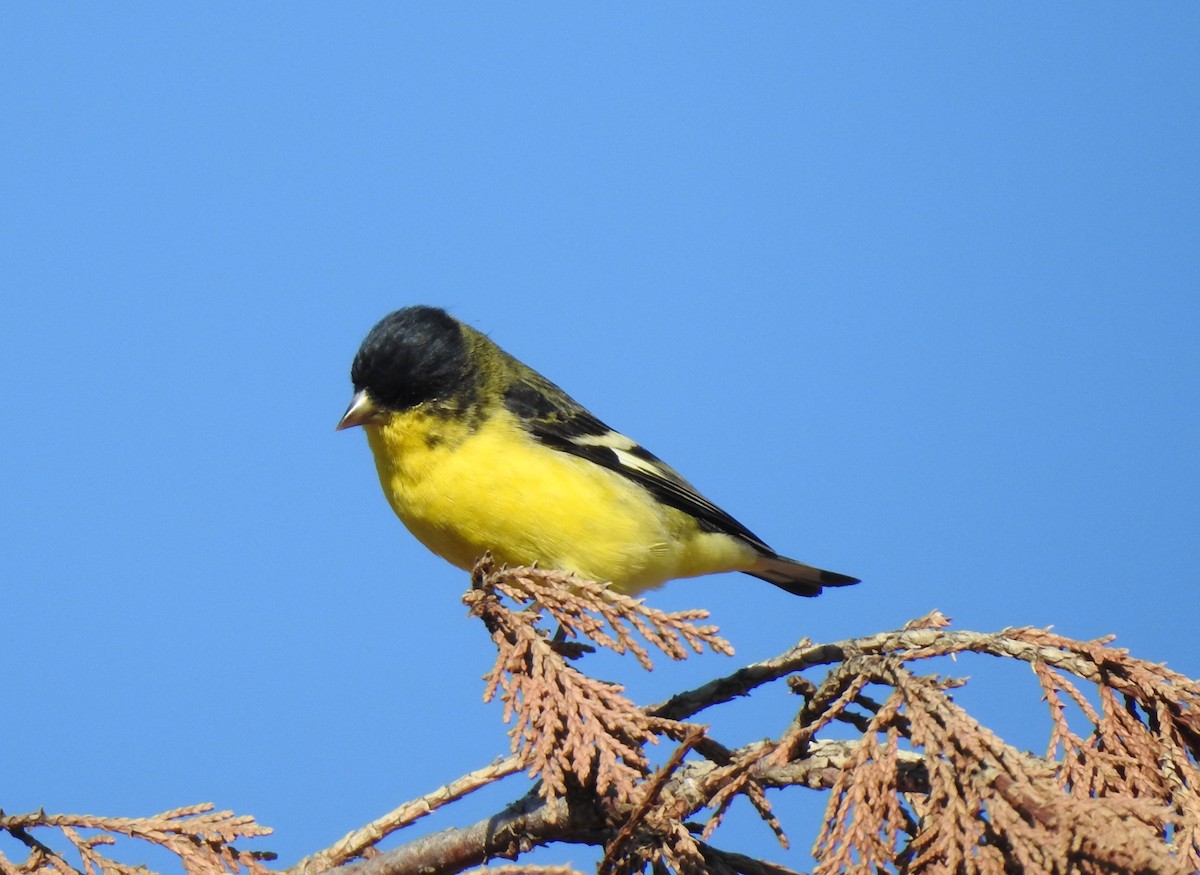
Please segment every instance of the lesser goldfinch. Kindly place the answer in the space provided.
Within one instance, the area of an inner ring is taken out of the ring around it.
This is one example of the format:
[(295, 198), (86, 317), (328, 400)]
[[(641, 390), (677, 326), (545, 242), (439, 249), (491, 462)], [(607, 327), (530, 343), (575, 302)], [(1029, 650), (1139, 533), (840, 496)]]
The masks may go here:
[(610, 584), (621, 593), (635, 593), (672, 579), (729, 571), (745, 572), (801, 596), (816, 596), (824, 587), (858, 583), (856, 579), (781, 557), (751, 531), (708, 500), (669, 466), (632, 440), (608, 427), (549, 380), (500, 349), (486, 336), (434, 307), (415, 306), (389, 314), (370, 331), (353, 360), (351, 375), (355, 395), (336, 429), (364, 426), (384, 493), (399, 519), (429, 550), (468, 571), (487, 550), (506, 565), (540, 565)]

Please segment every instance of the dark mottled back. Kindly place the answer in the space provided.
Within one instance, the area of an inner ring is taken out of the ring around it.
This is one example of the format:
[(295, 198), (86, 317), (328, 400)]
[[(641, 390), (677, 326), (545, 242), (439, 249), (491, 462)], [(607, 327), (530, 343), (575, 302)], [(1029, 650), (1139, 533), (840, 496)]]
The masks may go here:
[(377, 404), (389, 410), (403, 411), (423, 402), (448, 398), (471, 373), (466, 343), (460, 324), (441, 309), (417, 305), (391, 313), (378, 323), (365, 338), (353, 361), (351, 377), (356, 391), (366, 389)]

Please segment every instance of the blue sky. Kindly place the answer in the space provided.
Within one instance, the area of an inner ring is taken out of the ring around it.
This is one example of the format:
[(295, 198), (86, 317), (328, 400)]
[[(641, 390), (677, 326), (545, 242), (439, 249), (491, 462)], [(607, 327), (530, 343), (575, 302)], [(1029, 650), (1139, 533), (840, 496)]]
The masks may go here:
[[(349, 398), (348, 365), (363, 334), (386, 312), (413, 303), (441, 304), (559, 383), (609, 423), (642, 441), (783, 553), (865, 579), (860, 587), (802, 601), (741, 575), (672, 583), (652, 597), (662, 607), (707, 606), (739, 652), (641, 673), (632, 663), (595, 663), (645, 702), (781, 650), (803, 635), (826, 640), (891, 628), (936, 606), (966, 629), (1049, 624), (1076, 638), (1115, 632), (1133, 652), (1200, 676), (1195, 637), (1200, 491), (1200, 256), (1200, 10), (1184, 4), (814, 6), (797, 4), (365, 4), (6, 5), (0, 12), (0, 263), (7, 317), (0, 321), (2, 659), (6, 667), (2, 808), (140, 815), (206, 799), (254, 815), (278, 831), (264, 843), (289, 863), (392, 807), (505, 752), (499, 708), (479, 702), (491, 646), (458, 601), (467, 577), (419, 547), (386, 508), (362, 434), (332, 431)], [(1042, 747), (1031, 675), (966, 660), (947, 669), (977, 678), (959, 697), (1023, 746)], [(751, 817), (732, 824), (724, 845), (803, 868), (816, 823), (811, 810), (792, 824), (795, 852), (781, 853)], [(776, 692), (718, 722), (723, 741), (749, 741), (786, 724), (789, 703)], [(520, 778), (428, 828), (465, 823), (524, 792)]]

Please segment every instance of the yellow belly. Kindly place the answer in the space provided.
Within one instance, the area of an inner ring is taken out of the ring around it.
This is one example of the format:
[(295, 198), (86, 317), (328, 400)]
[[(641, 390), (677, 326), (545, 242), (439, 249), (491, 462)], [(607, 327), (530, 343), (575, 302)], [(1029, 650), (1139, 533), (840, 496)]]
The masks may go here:
[(385, 495), (402, 522), (427, 548), (461, 568), (469, 569), (486, 550), (508, 565), (537, 565), (569, 571), (594, 580), (611, 581), (619, 591), (634, 592), (674, 578), (747, 568), (757, 556), (750, 547), (729, 536), (701, 531), (692, 517), (658, 503), (645, 490), (620, 475), (578, 457), (546, 447), (521, 430), (506, 411), (467, 435), (424, 413), (395, 414), (387, 423), (366, 428)]

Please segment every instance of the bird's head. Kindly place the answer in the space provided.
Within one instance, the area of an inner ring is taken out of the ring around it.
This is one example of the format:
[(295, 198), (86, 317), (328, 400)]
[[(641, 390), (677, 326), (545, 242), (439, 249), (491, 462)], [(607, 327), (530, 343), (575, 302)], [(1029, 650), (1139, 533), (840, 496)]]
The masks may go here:
[(351, 374), (355, 395), (337, 426), (337, 430), (382, 422), (389, 414), (408, 410), (422, 403), (451, 397), (469, 375), (470, 361), (466, 340), (460, 323), (441, 309), (425, 306), (415, 306), (393, 312), (381, 320), (365, 338), (352, 363)]

